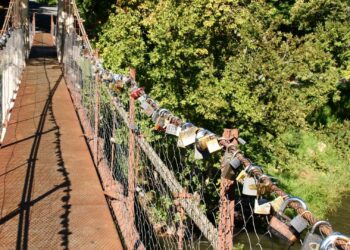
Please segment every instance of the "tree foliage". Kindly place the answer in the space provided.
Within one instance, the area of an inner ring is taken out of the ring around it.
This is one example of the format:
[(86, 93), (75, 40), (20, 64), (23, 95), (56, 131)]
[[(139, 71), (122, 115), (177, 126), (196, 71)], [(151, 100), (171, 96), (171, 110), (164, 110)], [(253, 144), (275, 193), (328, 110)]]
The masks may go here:
[[(292, 193), (310, 199), (314, 209), (321, 215), (335, 204), (341, 194), (350, 188), (347, 180), (349, 169), (349, 123), (350, 99), (348, 94), (350, 89), (350, 3), (343, 0), (296, 0), (282, 1), (272, 0), (256, 1), (234, 0), (198, 0), (186, 1), (164, 0), (160, 1), (146, 0), (120, 1), (102, 29), (98, 43), (106, 67), (118, 72), (127, 72), (129, 65), (137, 69), (139, 81), (160, 104), (198, 125), (211, 129), (219, 134), (224, 127), (238, 127), (243, 135), (249, 142), (245, 149), (253, 160), (267, 167), (269, 172), (280, 177), (281, 183)], [(323, 187), (331, 183), (335, 190), (328, 190)], [(91, 10), (92, 2), (85, 0), (84, 4)], [(327, 199), (332, 199), (328, 204), (323, 203)]]

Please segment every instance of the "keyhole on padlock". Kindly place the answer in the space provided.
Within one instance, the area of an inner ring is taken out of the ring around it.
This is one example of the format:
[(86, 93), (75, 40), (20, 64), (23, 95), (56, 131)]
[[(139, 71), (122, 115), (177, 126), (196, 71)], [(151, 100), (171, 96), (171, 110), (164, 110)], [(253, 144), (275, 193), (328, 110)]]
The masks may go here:
[(320, 246), (318, 243), (313, 243), (315, 242), (309, 244), (309, 246), (310, 250), (319, 250)]

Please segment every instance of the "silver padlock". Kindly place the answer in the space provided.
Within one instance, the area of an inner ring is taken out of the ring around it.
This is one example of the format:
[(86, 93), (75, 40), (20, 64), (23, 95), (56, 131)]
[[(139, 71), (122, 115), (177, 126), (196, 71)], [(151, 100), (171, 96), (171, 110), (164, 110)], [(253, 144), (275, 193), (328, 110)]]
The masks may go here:
[(179, 134), (178, 147), (185, 147), (194, 143), (195, 143), (196, 137), (196, 131), (199, 129), (196, 127), (191, 123), (185, 123), (181, 126), (181, 130)]
[(317, 228), (322, 225), (326, 225), (331, 227), (330, 223), (326, 221), (317, 221), (313, 226), (310, 232), (309, 231), (304, 239), (301, 250), (312, 250), (319, 249), (321, 243), (323, 239), (321, 235), (316, 233), (315, 232), (316, 228)]
[(350, 245), (350, 238), (347, 236), (343, 235), (338, 232), (334, 232), (334, 233), (325, 238), (322, 242), (320, 248), (320, 250), (334, 250), (339, 249), (335, 246), (335, 242), (340, 239), (348, 242), (346, 243)]
[[(290, 225), (299, 233), (300, 233), (306, 229), (308, 225), (308, 222), (299, 214), (293, 218), (290, 222)], [(292, 197), (288, 199), (287, 199), (283, 205), (282, 205), (281, 209), (284, 210), (289, 203), (292, 202), (297, 202), (302, 206), (304, 210), (307, 210), (307, 207), (304, 201), (301, 199), (297, 197)]]
[(161, 109), (158, 109), (154, 111), (151, 117), (152, 121), (155, 123), (156, 123), (159, 116), (160, 116), (159, 112), (160, 114)]
[(238, 158), (234, 157), (233, 157), (230, 162), (230, 165), (235, 169), (239, 168), (241, 166), (241, 162)]
[(237, 154), (241, 151), (237, 150), (232, 154), (232, 157), (229, 163), (233, 169), (236, 169), (240, 167), (241, 165), (241, 161), (237, 158)]
[(242, 194), (243, 193), (244, 195), (253, 196), (257, 196), (257, 187), (255, 178), (251, 177), (247, 178), (244, 179)]

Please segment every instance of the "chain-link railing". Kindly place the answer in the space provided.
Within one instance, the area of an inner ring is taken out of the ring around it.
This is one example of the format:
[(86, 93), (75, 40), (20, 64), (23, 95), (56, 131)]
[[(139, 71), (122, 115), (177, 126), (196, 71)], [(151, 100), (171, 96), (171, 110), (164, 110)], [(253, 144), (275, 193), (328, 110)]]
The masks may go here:
[(0, 97), (1, 101), (0, 108), (0, 119), (1, 117), (0, 131), (2, 131), (3, 136), (5, 132), (6, 124), (9, 119), (10, 112), (13, 106), (17, 91), (21, 78), (22, 71), (25, 65), (25, 59), (28, 54), (28, 50), (25, 43), (25, 34), (22, 28), (16, 29), (10, 28), (1, 39), (5, 37), (6, 41), (0, 53)]

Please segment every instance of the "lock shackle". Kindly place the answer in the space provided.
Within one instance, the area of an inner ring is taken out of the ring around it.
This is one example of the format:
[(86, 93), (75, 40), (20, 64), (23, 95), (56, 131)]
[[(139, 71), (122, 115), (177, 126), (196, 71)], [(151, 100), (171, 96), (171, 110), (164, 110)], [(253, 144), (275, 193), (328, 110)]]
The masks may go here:
[(326, 225), (330, 227), (331, 227), (331, 224), (327, 221), (319, 221), (317, 222), (313, 225), (311, 230), (310, 233), (313, 234), (314, 234), (314, 232), (316, 229), (317, 228), (322, 225)]
[(264, 178), (267, 179), (272, 182), (271, 177), (265, 174), (263, 174), (259, 176), (258, 179), (259, 183), (260, 181), (261, 183)]
[(160, 117), (164, 117), (165, 115), (170, 113), (167, 109), (161, 108), (163, 109), (160, 109), (158, 113)]
[(346, 241), (350, 242), (350, 238), (349, 237), (342, 234), (338, 232), (334, 232), (334, 233), (326, 237), (322, 242), (320, 246), (320, 250), (328, 250), (328, 249), (335, 241), (340, 239)]
[(196, 136), (196, 138), (197, 140), (203, 137), (209, 133), (210, 131), (203, 128), (201, 128), (197, 131)]
[(194, 125), (192, 123), (188, 122), (185, 123), (181, 125), (181, 130), (185, 130), (189, 128), (194, 127)]
[(251, 164), (246, 168), (246, 172), (249, 174), (252, 174), (250, 173), (254, 170), (257, 170), (261, 172), (262, 174), (263, 172), (262, 167), (258, 165)]
[(279, 211), (279, 213), (283, 213), (291, 201), (292, 202), (297, 202), (301, 205), (304, 210), (307, 210), (307, 206), (303, 200), (297, 197), (292, 197), (287, 199), (286, 199), (282, 205)]

